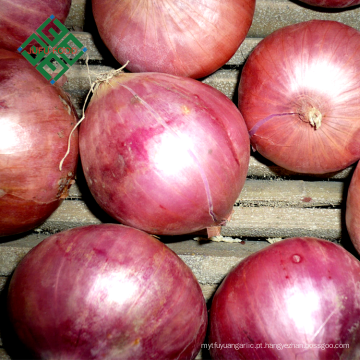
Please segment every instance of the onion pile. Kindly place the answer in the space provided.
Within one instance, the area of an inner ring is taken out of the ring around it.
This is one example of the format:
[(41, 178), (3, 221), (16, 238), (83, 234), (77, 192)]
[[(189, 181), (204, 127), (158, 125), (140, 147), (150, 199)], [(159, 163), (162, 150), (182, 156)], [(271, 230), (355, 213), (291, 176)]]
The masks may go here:
[(25, 256), (16, 269), (9, 285), (8, 302), (9, 314), (17, 334), (34, 355), (43, 359), (92, 360), (100, 359), (115, 360), (154, 359), (162, 360), (194, 359), (199, 351), (207, 329), (207, 309), (200, 287), (191, 271), (183, 261), (165, 245), (153, 237), (136, 229), (116, 224), (103, 224), (76, 228), (50, 236), (34, 248)]
[(329, 241), (312, 238), (292, 238), (281, 241), (251, 255), (239, 263), (227, 276), (216, 292), (211, 306), (209, 343), (213, 345), (211, 350), (212, 360), (255, 359), (280, 360), (305, 359), (358, 359), (360, 355), (360, 331), (359, 327), (360, 309), (360, 262), (342, 247)]
[(120, 73), (99, 85), (92, 98), (80, 127), (79, 140), (80, 154), (85, 177), (94, 198), (105, 211), (118, 221), (153, 234), (176, 235), (194, 232), (209, 227), (223, 224), (230, 217), (235, 202), (244, 184), (247, 174), (250, 152), (249, 139), (244, 121), (236, 106), (224, 95), (214, 88), (193, 79), (158, 73)]
[(69, 13), (71, 4), (71, 0), (15, 0), (0, 0), (0, 7), (1, 11), (0, 16), (0, 48), (4, 48), (12, 51), (16, 51), (24, 41), (36, 31), (40, 25), (52, 15), (61, 22), (64, 23)]
[(126, 0), (92, 0), (93, 13), (100, 36), (117, 61), (124, 65), (129, 60), (128, 69), (133, 72), (160, 72), (195, 78), (200, 78), (210, 74), (225, 64), (234, 54), (245, 38), (252, 22), (255, 6), (255, 0), (180, 0), (165, 1), (153, 0), (138, 1)]
[(0, 236), (17, 234), (34, 228), (42, 223), (60, 204), (67, 195), (70, 186), (74, 178), (78, 157), (78, 134), (74, 132), (72, 138), (72, 149), (60, 172), (58, 166), (60, 161), (66, 151), (69, 134), (76, 123), (77, 117), (66, 93), (57, 86), (51, 84), (25, 59), (20, 54), (0, 49), (0, 203)]
[(360, 255), (360, 167), (359, 162), (352, 176), (351, 181), (348, 192), (346, 203), (346, 224), (349, 235), (352, 242), (354, 246)]
[(314, 20), (284, 27), (274, 32), (261, 41), (249, 57), (244, 67), (239, 86), (239, 108), (248, 127), (252, 145), (259, 153), (279, 166), (296, 172), (318, 174), (339, 171), (349, 166), (360, 158), (360, 53), (359, 49), (360, 32), (346, 25), (332, 21)]

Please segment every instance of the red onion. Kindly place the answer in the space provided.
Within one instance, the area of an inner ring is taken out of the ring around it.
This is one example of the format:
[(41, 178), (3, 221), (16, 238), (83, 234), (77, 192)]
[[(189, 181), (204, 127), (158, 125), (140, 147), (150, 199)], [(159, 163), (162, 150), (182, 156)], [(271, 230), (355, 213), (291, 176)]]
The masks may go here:
[(248, 127), (252, 145), (261, 154), (278, 165), (290, 170), (303, 173), (325, 173), (337, 171), (346, 168), (360, 158), (360, 36), (360, 32), (346, 25), (332, 21), (313, 20), (281, 28), (262, 40), (249, 57), (244, 67), (239, 86), (239, 107)]
[(52, 85), (25, 59), (19, 54), (0, 49), (0, 203), (0, 236), (16, 234), (32, 229), (39, 225), (59, 206), (73, 180), (78, 158), (78, 139), (76, 131), (72, 137), (72, 149), (63, 166), (62, 171), (59, 171), (59, 163), (66, 151), (69, 134), (76, 122), (77, 118), (67, 94), (57, 86)]
[(340, 9), (347, 8), (358, 5), (360, 4), (360, 0), (301, 0), (301, 2), (317, 7), (328, 8)]
[(234, 204), (245, 182), (249, 160), (249, 140), (244, 121), (236, 106), (224, 95), (217, 90), (196, 80), (158, 73), (122, 73), (99, 85), (86, 111), (85, 119), (80, 125), (80, 154), (85, 176), (92, 194), (101, 207), (119, 222), (155, 234), (175, 235), (188, 233), (224, 223), (232, 212)]
[(266, 248), (251, 255), (242, 261), (228, 275), (218, 289), (211, 304), (209, 345), (213, 360), (254, 359), (278, 360), (333, 359), (359, 359), (360, 353), (360, 262), (341, 246), (327, 241), (314, 238), (291, 238), (271, 245)]
[(245, 38), (252, 22), (255, 6), (255, 0), (186, 0), (173, 0), (169, 2), (156, 0), (148, 0), (137, 2), (130, 0), (92, 0), (92, 7), (95, 20), (102, 39), (115, 58), (122, 64), (129, 62), (128, 69), (133, 72), (159, 72), (195, 78), (201, 78), (213, 72), (225, 64), (234, 54)]
[(33, 34), (43, 22), (52, 15), (61, 22), (64, 23), (68, 15), (71, 4), (71, 0), (55, 0), (0, 0), (0, 7), (1, 11), (0, 16), (0, 48), (4, 48), (9, 50), (16, 51), (27, 38)]
[(354, 246), (360, 255), (360, 163), (358, 163), (352, 176), (351, 181), (348, 192), (346, 203), (346, 224), (350, 238)]
[(176, 359), (194, 359), (200, 349), (207, 328), (207, 313), (205, 301), (196, 279), (185, 263), (165, 245), (153, 237), (136, 229), (115, 224), (102, 224), (76, 228), (50, 236), (29, 252), (17, 267), (9, 285), (8, 302), (10, 318), (19, 337), (36, 356), (42, 359), (90, 360), (103, 359), (111, 360)]

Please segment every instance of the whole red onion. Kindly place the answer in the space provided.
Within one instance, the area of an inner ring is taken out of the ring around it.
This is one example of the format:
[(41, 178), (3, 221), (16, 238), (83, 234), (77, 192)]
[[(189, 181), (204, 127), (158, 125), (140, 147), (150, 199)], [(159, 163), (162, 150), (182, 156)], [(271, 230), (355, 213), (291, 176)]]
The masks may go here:
[(60, 204), (63, 198), (67, 196), (67, 191), (73, 181), (78, 158), (78, 134), (74, 132), (72, 138), (72, 149), (63, 166), (62, 171), (59, 171), (59, 164), (66, 151), (69, 134), (76, 122), (77, 118), (67, 94), (56, 85), (52, 85), (24, 58), (20, 54), (0, 49), (0, 236), (17, 234), (34, 228), (42, 223)]
[(0, 0), (0, 35), (0, 48), (4, 48), (15, 52), (27, 38), (33, 34), (44, 21), (52, 15), (61, 22), (64, 23), (68, 15), (71, 4), (71, 0), (15, 0)]
[(348, 191), (346, 203), (346, 224), (349, 235), (352, 242), (354, 246), (360, 255), (360, 164), (358, 163), (352, 176), (350, 184)]
[(274, 32), (261, 41), (247, 60), (242, 73), (239, 86), (239, 108), (248, 127), (252, 145), (262, 155), (276, 164), (290, 170), (303, 173), (325, 173), (337, 171), (346, 168), (360, 158), (360, 53), (359, 49), (360, 32), (346, 25), (333, 21), (314, 20), (284, 27)]
[(10, 319), (19, 337), (38, 358), (45, 359), (88, 360), (105, 359), (109, 360), (180, 359), (194, 359), (200, 349), (207, 328), (207, 313), (205, 301), (196, 279), (185, 263), (165, 245), (153, 237), (136, 229), (116, 224), (102, 224), (75, 228), (50, 236), (29, 252), (17, 267), (9, 285), (8, 304)]
[(253, 359), (280, 360), (321, 360), (344, 359), (352, 360), (360, 358), (360, 262), (341, 246), (327, 241), (314, 238), (291, 238), (271, 245), (266, 248), (251, 255), (242, 261), (228, 275), (218, 289), (211, 304), (209, 345), (213, 360)]
[(255, 6), (255, 0), (173, 0), (169, 1), (149, 0), (138, 2), (130, 0), (92, 0), (92, 7), (95, 20), (102, 39), (115, 58), (122, 64), (129, 62), (127, 68), (133, 72), (159, 72), (195, 78), (200, 78), (210, 74), (225, 64), (234, 54), (245, 38), (252, 22)]
[(300, 0), (300, 1), (309, 5), (315, 6), (315, 7), (339, 9), (347, 8), (358, 5), (360, 4), (360, 0)]
[(80, 127), (80, 154), (85, 176), (92, 194), (101, 207), (119, 222), (155, 234), (175, 235), (188, 233), (223, 223), (228, 219), (246, 178), (249, 160), (249, 140), (244, 121), (236, 106), (224, 95), (214, 88), (193, 79), (158, 73), (122, 73), (99, 85), (92, 98)]

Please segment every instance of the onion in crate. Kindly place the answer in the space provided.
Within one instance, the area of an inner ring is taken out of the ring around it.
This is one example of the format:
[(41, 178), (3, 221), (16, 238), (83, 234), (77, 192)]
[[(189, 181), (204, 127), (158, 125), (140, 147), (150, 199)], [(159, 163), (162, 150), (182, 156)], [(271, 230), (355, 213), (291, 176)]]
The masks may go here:
[(21, 233), (32, 229), (39, 225), (52, 214), (66, 196), (74, 178), (78, 157), (78, 136), (76, 130), (71, 137), (73, 146), (69, 155), (64, 163), (61, 171), (59, 171), (59, 164), (67, 148), (69, 134), (77, 121), (77, 116), (74, 111), (68, 95), (56, 85), (52, 85), (24, 58), (19, 54), (1, 49), (0, 54), (0, 236), (12, 235)]
[(346, 214), (345, 212), (346, 225), (350, 238), (354, 246), (360, 255), (360, 163), (358, 163), (352, 176), (350, 184), (348, 191), (346, 202)]
[(360, 156), (360, 32), (346, 25), (333, 21), (314, 20), (288, 26), (275, 31), (260, 42), (247, 60), (242, 73), (239, 86), (239, 108), (246, 122), (253, 147), (266, 158), (286, 169), (301, 173), (321, 174), (342, 170), (358, 160)]
[(238, 109), (226, 96), (214, 88), (193, 79), (158, 73), (121, 73), (99, 84), (85, 113), (85, 118), (80, 127), (80, 153), (84, 174), (92, 194), (101, 207), (119, 222), (154, 234), (175, 235), (190, 233), (209, 227), (224, 224), (231, 214), (236, 200), (244, 184), (248, 168), (250, 148), (246, 126)]
[(209, 343), (212, 347), (211, 351), (212, 359), (241, 360), (263, 359), (270, 360), (326, 360), (341, 359), (354, 360), (360, 358), (360, 262), (341, 246), (326, 240), (306, 238), (290, 238), (268, 246), (244, 259), (229, 273), (216, 292), (213, 299), (210, 312), (210, 326)]
[[(53, 16), (62, 23), (64, 23), (69, 13), (71, 5), (71, 0), (0, 0), (0, 7), (1, 11), (0, 18), (0, 48), (4, 48), (12, 51), (16, 51), (52, 14)], [(51, 26), (46, 26), (44, 32), (45, 36), (50, 36), (48, 31)], [(34, 46), (42, 46), (34, 41)], [(59, 31), (55, 26), (54, 30), (59, 33)]]
[(255, 0), (172, 0), (168, 1), (150, 0), (139, 1), (125, 0), (92, 0), (92, 8), (96, 24), (102, 39), (116, 60), (123, 64), (129, 61), (128, 69), (133, 72), (159, 72), (195, 78), (200, 78), (210, 74), (225, 64), (235, 53), (245, 38), (251, 25), (255, 7)]
[(38, 359), (91, 360), (104, 359), (111, 360), (139, 360), (150, 359), (177, 360), (194, 359), (199, 351), (207, 329), (207, 309), (199, 284), (188, 266), (164, 244), (150, 235), (136, 229), (117, 224), (102, 224), (74, 228), (51, 236), (44, 240), (26, 255), (15, 270), (9, 285), (8, 304), (10, 318), (19, 337)]

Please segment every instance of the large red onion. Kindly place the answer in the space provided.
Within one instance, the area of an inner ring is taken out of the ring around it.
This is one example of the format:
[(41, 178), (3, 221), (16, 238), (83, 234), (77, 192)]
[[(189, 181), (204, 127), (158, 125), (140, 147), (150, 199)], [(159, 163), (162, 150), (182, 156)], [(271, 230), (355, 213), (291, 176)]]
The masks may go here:
[(244, 121), (236, 106), (224, 95), (217, 90), (196, 80), (157, 73), (122, 73), (99, 85), (86, 111), (86, 116), (80, 127), (80, 154), (85, 176), (91, 192), (101, 207), (119, 222), (156, 234), (174, 235), (188, 233), (224, 223), (229, 217), (246, 178), (249, 160), (249, 140)]
[(140, 360), (149, 359), (177, 360), (195, 359), (206, 333), (207, 321), (206, 304), (197, 280), (184, 262), (165, 245), (153, 237), (136, 229), (115, 224), (103, 224), (76, 228), (50, 236), (29, 252), (17, 267), (9, 285), (8, 302), (10, 318), (19, 337), (39, 359), (92, 360), (102, 359), (111, 360)]
[(360, 358), (360, 262), (342, 247), (329, 241), (312, 238), (292, 238), (273, 244), (241, 261), (227, 276), (215, 294), (210, 311), (210, 327), (209, 344), (213, 360), (225, 359), (230, 360), (238, 359), (245, 360), (261, 359), (272, 360), (330, 360), (341, 359), (354, 360)]
[(350, 184), (348, 191), (346, 203), (346, 224), (349, 235), (352, 242), (354, 246), (360, 255), (360, 163), (358, 163), (352, 176)]
[(326, 8), (340, 9), (347, 8), (358, 5), (360, 4), (360, 0), (301, 0), (301, 2), (317, 7)]
[(64, 23), (68, 15), (72, 1), (70, 0), (0, 0), (0, 48), (4, 48), (9, 50), (16, 51), (24, 41), (36, 31), (40, 25), (52, 15), (61, 22)]
[(203, 77), (213, 72), (225, 64), (234, 54), (244, 40), (252, 22), (255, 6), (255, 0), (173, 0), (169, 1), (149, 0), (142, 1), (122, 0), (92, 0), (92, 7), (94, 16), (101, 38), (114, 56), (122, 65), (129, 61), (127, 68), (134, 72), (160, 72), (196, 78)]
[(261, 154), (278, 165), (290, 170), (303, 173), (325, 173), (337, 171), (345, 168), (360, 159), (360, 32), (346, 25), (332, 21), (313, 20), (281, 28), (261, 41), (247, 60), (242, 73), (239, 86), (239, 108), (247, 124), (253, 147)]
[(77, 118), (67, 94), (56, 85), (52, 85), (25, 59), (19, 54), (0, 49), (0, 236), (16, 234), (32, 229), (39, 225), (59, 206), (74, 178), (78, 155), (78, 137), (76, 131), (72, 137), (72, 149), (63, 166), (62, 171), (59, 171), (59, 163), (66, 151), (69, 134), (76, 122)]

